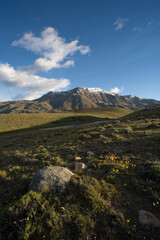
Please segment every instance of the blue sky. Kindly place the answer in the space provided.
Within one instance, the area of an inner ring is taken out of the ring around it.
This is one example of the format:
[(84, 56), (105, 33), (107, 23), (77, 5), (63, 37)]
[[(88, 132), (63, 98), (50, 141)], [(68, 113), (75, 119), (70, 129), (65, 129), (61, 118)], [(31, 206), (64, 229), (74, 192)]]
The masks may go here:
[(0, 17), (0, 101), (14, 100), (19, 99), (34, 99), (44, 94), (49, 91), (68, 90), (76, 87), (98, 87), (110, 91), (124, 95), (130, 94), (145, 98), (154, 98), (160, 101), (160, 0), (50, 0), (7, 0), (1, 2)]

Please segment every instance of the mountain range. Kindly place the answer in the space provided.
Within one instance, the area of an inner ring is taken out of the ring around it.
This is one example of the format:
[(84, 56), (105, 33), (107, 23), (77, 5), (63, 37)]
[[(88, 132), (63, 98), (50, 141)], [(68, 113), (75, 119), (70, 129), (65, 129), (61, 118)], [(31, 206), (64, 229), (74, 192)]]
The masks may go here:
[(41, 97), (35, 100), (29, 101), (23, 100), (19, 101), (15, 101), (1, 102), (0, 105), (0, 113), (30, 113), (62, 111), (78, 110), (84, 108), (90, 108), (117, 107), (122, 108), (137, 109), (149, 107), (153, 106), (160, 103), (159, 101), (152, 99), (147, 99), (141, 98), (131, 95), (122, 96), (122, 95), (111, 93), (103, 90), (99, 88), (81, 88), (77, 87), (68, 91), (54, 92), (49, 92)]

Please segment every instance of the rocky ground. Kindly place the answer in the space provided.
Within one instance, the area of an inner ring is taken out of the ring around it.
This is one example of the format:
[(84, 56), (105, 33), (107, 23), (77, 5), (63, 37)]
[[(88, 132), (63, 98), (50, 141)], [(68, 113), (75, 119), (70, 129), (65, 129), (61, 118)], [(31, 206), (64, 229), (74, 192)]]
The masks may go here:
[[(0, 135), (0, 194), (0, 219), (1, 239), (43, 239), (90, 240), (96, 239), (100, 240), (111, 239), (135, 239), (158, 240), (160, 235), (159, 219), (160, 215), (160, 119), (152, 116), (142, 117), (138, 118), (136, 114), (133, 119), (128, 117), (102, 124), (69, 129), (49, 130), (44, 131), (39, 130), (22, 131)], [(67, 168), (74, 174), (64, 191), (54, 193), (45, 188), (40, 192), (28, 191), (30, 183), (38, 170), (48, 166), (59, 166)]]

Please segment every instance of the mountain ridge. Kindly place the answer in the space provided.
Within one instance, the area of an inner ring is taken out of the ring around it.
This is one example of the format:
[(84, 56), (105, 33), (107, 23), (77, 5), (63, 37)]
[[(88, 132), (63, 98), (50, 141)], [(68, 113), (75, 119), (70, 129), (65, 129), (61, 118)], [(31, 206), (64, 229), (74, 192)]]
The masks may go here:
[(47, 101), (54, 109), (67, 110), (72, 110), (82, 108), (90, 108), (95, 107), (93, 108), (102, 107), (118, 107), (135, 109), (140, 108), (146, 107), (150, 107), (160, 103), (160, 101), (159, 101), (152, 99), (148, 99), (140, 98), (136, 96), (130, 95), (123, 96), (118, 94), (108, 92), (99, 88), (82, 88), (78, 87), (68, 91), (56, 92), (50, 92), (44, 95), (38, 99), (36, 99), (36, 101), (41, 102)]
[(108, 92), (99, 88), (82, 88), (78, 87), (67, 91), (55, 92), (50, 91), (39, 98), (34, 100), (26, 100), (16, 101), (0, 102), (0, 113), (32, 113), (45, 112), (64, 111), (68, 111), (86, 108), (87, 109), (94, 108), (115, 107), (133, 109), (139, 109), (153, 106), (160, 103), (160, 102), (154, 99), (150, 99), (140, 98), (136, 96), (130, 95), (123, 96), (118, 94)]

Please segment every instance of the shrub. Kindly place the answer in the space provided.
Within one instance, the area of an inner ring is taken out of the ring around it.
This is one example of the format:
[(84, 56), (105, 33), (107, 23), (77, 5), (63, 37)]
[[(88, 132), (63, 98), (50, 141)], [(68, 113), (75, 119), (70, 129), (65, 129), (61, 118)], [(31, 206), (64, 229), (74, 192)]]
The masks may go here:
[[(64, 192), (52, 194), (44, 192), (38, 193), (32, 191), (23, 196), (21, 199), (11, 206), (5, 216), (5, 218), (1, 224), (2, 230), (2, 239), (10, 240), (15, 239), (23, 240), (38, 239), (58, 240), (60, 239), (71, 240), (75, 239), (80, 240), (89, 239), (87, 240), (98, 239), (118, 239), (118, 235), (123, 234), (124, 239), (129, 239), (124, 224), (123, 215), (119, 213), (109, 205), (106, 203), (112, 198), (115, 193), (113, 190), (113, 186), (104, 181), (100, 182), (92, 177), (76, 177), (71, 180)], [(108, 190), (111, 192), (107, 194)], [(110, 237), (112, 232), (112, 238)]]

